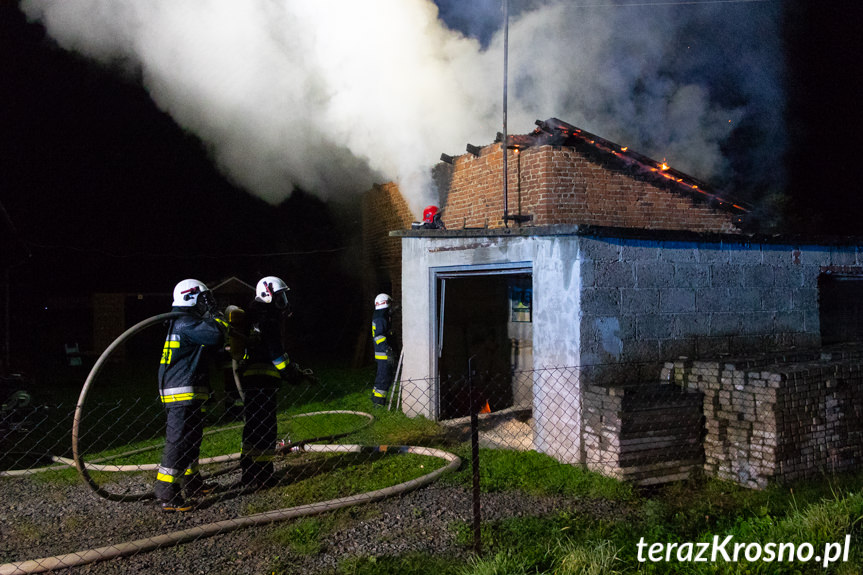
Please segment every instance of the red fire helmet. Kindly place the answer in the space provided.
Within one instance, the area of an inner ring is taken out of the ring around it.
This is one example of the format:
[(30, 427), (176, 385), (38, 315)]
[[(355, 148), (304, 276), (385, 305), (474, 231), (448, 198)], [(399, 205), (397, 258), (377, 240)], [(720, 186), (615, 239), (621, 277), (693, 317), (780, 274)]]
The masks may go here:
[(435, 215), (437, 215), (439, 211), (439, 207), (432, 205), (425, 207), (423, 214), (423, 222), (428, 223), (433, 223)]

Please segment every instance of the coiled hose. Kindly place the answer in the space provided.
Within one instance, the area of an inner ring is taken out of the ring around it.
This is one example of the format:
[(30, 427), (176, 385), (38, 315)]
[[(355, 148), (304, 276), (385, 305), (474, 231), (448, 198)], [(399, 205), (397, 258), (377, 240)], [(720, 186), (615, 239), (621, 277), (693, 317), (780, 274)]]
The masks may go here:
[[(452, 453), (432, 448), (407, 446), (317, 445), (309, 442), (340, 437), (352, 432), (308, 440), (284, 448), (297, 447), (305, 451), (327, 453), (408, 453), (442, 458), (449, 463), (423, 476), (391, 487), (322, 502), (260, 513), (212, 523), (153, 537), (55, 556), (0, 565), (0, 575), (19, 575), (44, 572), (59, 568), (72, 567), (166, 547), (243, 528), (322, 513), (364, 503), (369, 503), (425, 486), (446, 473), (456, 470), (461, 464), (460, 458)], [(113, 470), (127, 470), (125, 466), (97, 466), (84, 461), (78, 445), (83, 410), (90, 387), (111, 354), (131, 336), (154, 324), (178, 317), (184, 312), (171, 312), (154, 316), (135, 325), (119, 336), (100, 356), (89, 373), (79, 397), (74, 416), (72, 433), (73, 463), (84, 481), (96, 494), (113, 501), (137, 501), (153, 497), (151, 493), (127, 495), (113, 494), (99, 486), (90, 475), (88, 469)], [(236, 459), (239, 453), (200, 461), (204, 463)], [(361, 414), (373, 419), (369, 414), (358, 412), (333, 411), (299, 415), (306, 416), (324, 413), (346, 413)], [(62, 464), (70, 462), (61, 458), (54, 459)], [(143, 466), (132, 466), (136, 470), (141, 470)]]

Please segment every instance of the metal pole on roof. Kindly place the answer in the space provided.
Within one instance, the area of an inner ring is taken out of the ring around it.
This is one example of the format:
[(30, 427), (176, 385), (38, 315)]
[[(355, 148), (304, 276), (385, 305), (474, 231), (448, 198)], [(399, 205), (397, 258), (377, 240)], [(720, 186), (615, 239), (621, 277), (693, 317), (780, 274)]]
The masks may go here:
[(507, 137), (507, 97), (508, 75), (508, 6), (509, 0), (503, 0), (504, 40), (503, 44), (504, 56), (503, 60), (504, 64), (503, 75), (503, 100), (502, 104), (503, 116), (502, 136), (503, 170), (503, 194), (504, 210), (503, 219), (505, 227), (508, 227), (508, 221), (509, 217), (508, 210), (508, 160)]

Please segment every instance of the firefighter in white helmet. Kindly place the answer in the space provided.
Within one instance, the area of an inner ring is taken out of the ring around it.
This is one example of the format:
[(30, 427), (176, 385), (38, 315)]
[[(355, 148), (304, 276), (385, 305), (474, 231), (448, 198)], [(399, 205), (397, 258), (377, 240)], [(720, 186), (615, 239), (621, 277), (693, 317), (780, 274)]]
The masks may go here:
[(290, 314), (290, 307), (287, 295), (289, 288), (281, 278), (267, 275), (256, 283), (255, 296), (248, 306), (246, 321), (248, 328), (244, 357), (240, 365), (239, 373), (244, 395), (244, 426), (242, 434), (241, 469), (241, 484), (254, 489), (266, 487), (275, 484), (273, 463), (277, 438), (277, 393), (281, 381), (287, 378), (290, 370), (295, 369), (284, 348), (282, 333), (282, 319), (284, 314)]
[(199, 496), (212, 490), (212, 485), (204, 482), (197, 466), (202, 437), (204, 404), (210, 396), (209, 368), (217, 353), (223, 346), (227, 324), (217, 310), (214, 299), (204, 283), (194, 279), (186, 279), (176, 285), (173, 292), (172, 312), (184, 312), (184, 315), (170, 320), (158, 371), (160, 396), (167, 414), (166, 443), (158, 470), (154, 490), (162, 510), (167, 512), (191, 510), (192, 506), (185, 498)]
[(383, 406), (393, 378), (395, 359), (392, 344), (393, 335), (392, 328), (392, 299), (387, 293), (380, 293), (375, 297), (374, 304), (375, 308), (372, 320), (372, 334), (377, 372), (372, 393), (372, 401), (374, 406)]

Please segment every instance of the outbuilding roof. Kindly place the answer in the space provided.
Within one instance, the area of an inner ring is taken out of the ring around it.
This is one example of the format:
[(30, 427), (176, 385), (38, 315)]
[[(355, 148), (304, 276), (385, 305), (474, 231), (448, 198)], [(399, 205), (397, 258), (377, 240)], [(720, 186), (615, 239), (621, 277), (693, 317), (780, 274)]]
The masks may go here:
[[(600, 161), (610, 168), (652, 183), (657, 186), (709, 203), (711, 207), (742, 216), (751, 210), (741, 202), (724, 197), (712, 189), (708, 184), (680, 171), (628, 148), (581, 129), (556, 118), (550, 118), (544, 121), (536, 120), (537, 128), (529, 134), (517, 135), (507, 135), (507, 148), (521, 150), (531, 147), (544, 146), (571, 147)], [(501, 142), (503, 135), (499, 132), (495, 143)]]

